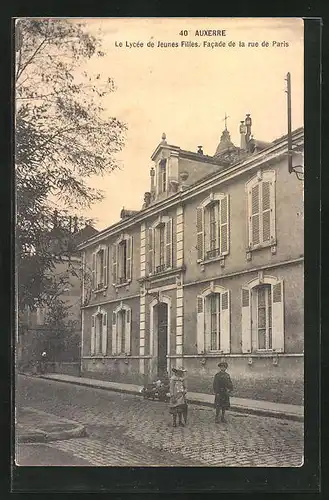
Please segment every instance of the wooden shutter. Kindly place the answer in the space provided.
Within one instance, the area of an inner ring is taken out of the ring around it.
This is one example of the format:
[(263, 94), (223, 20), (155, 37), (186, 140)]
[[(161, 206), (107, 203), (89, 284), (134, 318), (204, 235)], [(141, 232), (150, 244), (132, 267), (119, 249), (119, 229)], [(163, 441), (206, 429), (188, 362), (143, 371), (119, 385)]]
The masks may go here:
[(104, 287), (106, 287), (108, 283), (108, 249), (107, 245), (104, 249), (104, 258), (103, 271)]
[(133, 241), (132, 237), (129, 237), (126, 241), (126, 260), (127, 258), (126, 265), (126, 275), (127, 281), (130, 281), (132, 278), (132, 263), (133, 259), (132, 258), (133, 252), (132, 245)]
[(272, 347), (274, 351), (280, 352), (284, 352), (284, 310), (283, 281), (279, 281), (279, 282), (272, 286)]
[(113, 285), (116, 285), (117, 283), (117, 244), (113, 244), (112, 247), (112, 281)]
[(154, 271), (154, 232), (153, 228), (149, 228), (148, 233), (148, 262), (149, 274), (153, 273)]
[(226, 353), (230, 353), (230, 294), (229, 290), (228, 290), (221, 294), (221, 300), (220, 323), (220, 350)]
[(197, 241), (197, 260), (203, 260), (204, 258), (204, 208), (202, 207), (198, 207), (196, 211), (196, 219)]
[(165, 232), (166, 230), (166, 267), (169, 268), (173, 267), (172, 258), (172, 252), (173, 248), (172, 241), (172, 229), (173, 225), (172, 222), (172, 218), (170, 218), (166, 223)]
[(95, 251), (92, 255), (92, 288), (93, 290), (96, 289), (96, 255)]
[(116, 312), (113, 312), (112, 315), (112, 354), (116, 354), (117, 350), (117, 316)]
[(91, 351), (91, 356), (95, 355), (95, 346), (96, 328), (95, 321), (95, 317), (94, 314), (91, 318), (91, 346), (90, 353)]
[(249, 288), (243, 287), (242, 290), (242, 314), (241, 323), (242, 345), (242, 353), (251, 353), (251, 296)]
[(125, 332), (125, 346), (124, 350), (126, 354), (130, 354), (131, 348), (131, 333), (132, 317), (132, 313), (131, 309), (127, 309), (126, 312), (125, 319), (126, 317)]
[(270, 201), (271, 195), (270, 186), (270, 182), (264, 181), (261, 186), (262, 186), (262, 242), (265, 243), (270, 242), (271, 236), (271, 205)]
[(260, 244), (260, 216), (259, 212), (260, 208), (259, 199), (259, 183), (251, 189), (250, 202), (250, 209), (251, 213), (250, 218), (250, 232), (251, 244), (252, 246)]
[(270, 184), (270, 211), (271, 215), (270, 222), (270, 233), (271, 239), (273, 242), (276, 238), (276, 217), (275, 196), (275, 181), (271, 181)]
[(227, 195), (220, 201), (219, 226), (220, 254), (225, 255), (229, 253), (229, 200)]
[(107, 313), (103, 313), (102, 322), (102, 354), (105, 356), (107, 353)]
[(197, 300), (197, 352), (199, 353), (203, 353), (205, 348), (205, 328), (204, 321), (205, 323), (204, 311), (205, 301), (203, 297), (198, 295)]

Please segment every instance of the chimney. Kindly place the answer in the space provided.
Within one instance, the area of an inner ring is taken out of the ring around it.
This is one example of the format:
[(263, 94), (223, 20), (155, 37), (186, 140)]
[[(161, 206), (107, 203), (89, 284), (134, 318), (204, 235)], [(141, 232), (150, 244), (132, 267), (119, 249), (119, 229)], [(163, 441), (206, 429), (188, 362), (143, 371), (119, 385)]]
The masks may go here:
[(198, 150), (197, 153), (203, 155), (204, 154), (203, 151), (202, 146), (198, 146)]
[(243, 119), (240, 123), (240, 146), (241, 150), (246, 150), (246, 136), (247, 128)]
[(252, 120), (250, 116), (250, 114), (246, 114), (245, 123), (247, 131), (246, 132), (246, 142), (247, 146), (251, 137), (251, 130)]
[(155, 181), (154, 183), (155, 171), (153, 165), (150, 170), (151, 184), (151, 194), (152, 196), (155, 192)]

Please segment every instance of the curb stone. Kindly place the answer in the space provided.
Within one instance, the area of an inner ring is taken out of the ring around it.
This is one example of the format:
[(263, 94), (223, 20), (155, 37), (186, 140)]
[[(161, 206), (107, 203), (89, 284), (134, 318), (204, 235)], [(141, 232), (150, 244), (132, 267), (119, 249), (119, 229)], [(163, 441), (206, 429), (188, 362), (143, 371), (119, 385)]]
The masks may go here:
[[(240, 413), (250, 414), (262, 416), (266, 416), (280, 419), (297, 421), (300, 422), (304, 422), (304, 417), (300, 415), (267, 409), (244, 407), (237, 405), (231, 404), (231, 410)], [(121, 393), (125, 393), (135, 395), (142, 397), (141, 392), (133, 389), (128, 389), (116, 387), (105, 387), (101, 385), (97, 385), (97, 381), (95, 378), (95, 383), (92, 385), (82, 381), (62, 380), (57, 380), (47, 376), (41, 375), (37, 377), (47, 380), (51, 380), (56, 382), (60, 382), (92, 388), (102, 389), (103, 390)], [(213, 407), (213, 402), (203, 401), (191, 398), (190, 400), (188, 397), (188, 403), (200, 406)]]

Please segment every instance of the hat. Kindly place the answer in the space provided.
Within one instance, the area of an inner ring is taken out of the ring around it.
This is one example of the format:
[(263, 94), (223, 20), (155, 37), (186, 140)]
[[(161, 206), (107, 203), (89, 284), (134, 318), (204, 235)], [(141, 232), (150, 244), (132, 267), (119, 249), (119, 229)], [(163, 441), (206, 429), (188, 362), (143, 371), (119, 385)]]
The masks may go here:
[(218, 365), (218, 367), (225, 366), (227, 368), (228, 367), (228, 363), (225, 361), (221, 361)]
[(179, 372), (186, 372), (187, 370), (181, 367), (174, 368), (173, 366), (172, 371), (176, 373)]

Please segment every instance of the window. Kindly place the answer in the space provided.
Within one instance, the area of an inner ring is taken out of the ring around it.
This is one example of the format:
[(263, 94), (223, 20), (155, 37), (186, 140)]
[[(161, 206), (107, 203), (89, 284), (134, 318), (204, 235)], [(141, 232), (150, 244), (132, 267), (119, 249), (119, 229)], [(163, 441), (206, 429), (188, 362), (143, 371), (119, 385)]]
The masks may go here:
[(264, 285), (256, 288), (257, 300), (256, 324), (257, 346), (258, 349), (272, 349), (272, 308), (271, 289), (271, 285)]
[(266, 172), (260, 172), (252, 179), (247, 184), (248, 206), (248, 244), (251, 249), (275, 244), (275, 184), (275, 171), (268, 171)]
[(123, 354), (130, 354), (131, 336), (131, 308), (122, 303), (118, 308), (113, 311), (112, 318), (112, 355)]
[(210, 323), (211, 327), (210, 330), (211, 334), (210, 345), (210, 350), (215, 351), (220, 349), (220, 294), (211, 294), (209, 298), (210, 302)]
[(242, 289), (242, 352), (273, 351), (280, 352), (284, 352), (284, 309), (283, 286), (283, 281), (273, 277), (265, 277), (261, 280), (258, 278)]
[(125, 284), (130, 282), (132, 277), (132, 237), (126, 235), (122, 235), (116, 243), (112, 245), (112, 281), (114, 286)]
[(197, 343), (198, 353), (217, 352), (230, 353), (230, 308), (229, 291), (219, 286), (215, 286), (210, 289), (206, 290), (203, 294), (197, 297)]
[(148, 229), (148, 260), (149, 274), (159, 273), (167, 270), (173, 268), (173, 256), (172, 233), (172, 219), (168, 217), (161, 217)]
[(200, 261), (208, 260), (229, 254), (229, 210), (228, 195), (219, 194), (209, 196), (197, 209), (196, 217), (197, 237), (197, 260)]
[(102, 290), (107, 287), (108, 277), (108, 248), (103, 245), (93, 254), (92, 267), (92, 286), (93, 290)]
[(91, 355), (101, 355), (105, 356), (107, 353), (107, 313), (99, 308), (97, 312), (91, 316)]
[(168, 160), (164, 159), (160, 161), (159, 166), (159, 178), (158, 176), (159, 182), (159, 189), (158, 187), (159, 193), (163, 193), (167, 191), (167, 161)]
[(118, 279), (119, 283), (125, 283), (127, 280), (127, 240), (124, 240), (118, 244)]

